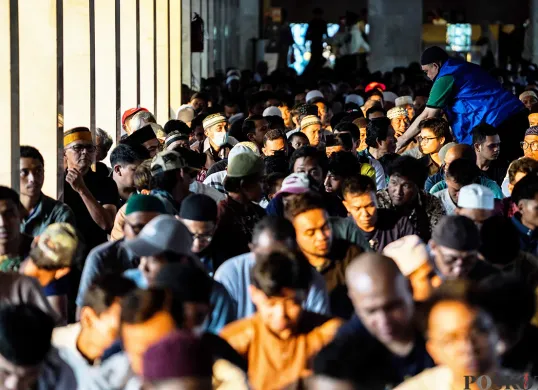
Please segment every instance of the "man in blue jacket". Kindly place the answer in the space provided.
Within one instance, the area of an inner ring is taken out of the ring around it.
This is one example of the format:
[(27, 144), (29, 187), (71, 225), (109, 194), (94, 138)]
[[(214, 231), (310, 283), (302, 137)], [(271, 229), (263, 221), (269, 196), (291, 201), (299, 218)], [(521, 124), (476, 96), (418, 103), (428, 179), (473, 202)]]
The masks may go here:
[(419, 115), (403, 136), (398, 139), (397, 150), (401, 149), (419, 133), (418, 124), (425, 119), (436, 117), (443, 111), (447, 115), (455, 137), (458, 143), (472, 144), (472, 129), (483, 122), (498, 128), (502, 143), (501, 151), (506, 159), (513, 160), (521, 155), (519, 143), (523, 138), (524, 132), (528, 126), (527, 111), (522, 103), (508, 91), (502, 88), (501, 84), (478, 66), (459, 59), (449, 58), (448, 54), (441, 48), (435, 46), (427, 49), (423, 52), (421, 59), (422, 70), (426, 73), (427, 77), (434, 82), (424, 112)]

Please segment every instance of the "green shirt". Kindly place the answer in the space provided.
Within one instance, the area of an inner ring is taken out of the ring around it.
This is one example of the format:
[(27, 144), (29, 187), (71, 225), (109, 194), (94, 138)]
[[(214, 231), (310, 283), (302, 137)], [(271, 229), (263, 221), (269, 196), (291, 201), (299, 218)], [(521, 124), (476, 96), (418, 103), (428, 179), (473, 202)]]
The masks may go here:
[(439, 78), (435, 81), (432, 87), (426, 106), (432, 108), (443, 108), (447, 106), (451, 97), (454, 84), (454, 80), (453, 76), (448, 75)]

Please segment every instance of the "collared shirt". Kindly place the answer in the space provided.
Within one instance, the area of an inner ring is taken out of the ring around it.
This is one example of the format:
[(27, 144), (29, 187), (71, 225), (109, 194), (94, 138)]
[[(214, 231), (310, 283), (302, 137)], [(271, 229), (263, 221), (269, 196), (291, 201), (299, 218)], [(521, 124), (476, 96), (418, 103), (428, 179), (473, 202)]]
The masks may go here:
[(107, 242), (93, 249), (89, 254), (86, 260), (81, 277), (79, 289), (76, 301), (77, 306), (82, 307), (84, 300), (84, 296), (89, 288), (99, 276), (109, 272), (120, 273), (126, 270), (137, 266), (139, 262), (139, 258), (133, 253), (123, 246), (124, 239), (116, 241)]
[[(384, 209), (379, 209), (377, 212), (377, 220), (374, 231), (366, 232), (359, 228), (363, 236), (369, 243), (372, 250), (381, 253), (387, 245), (405, 236), (416, 234), (415, 230), (408, 219), (402, 216), (394, 210)], [(355, 222), (350, 216), (349, 218), (355, 223)]]
[[(236, 306), (225, 287), (219, 282), (214, 280), (210, 300), (211, 307), (213, 308), (210, 320), (207, 322), (206, 331), (216, 334), (227, 324), (237, 320), (236, 313)], [(125, 277), (134, 281), (138, 287), (144, 289), (148, 288), (148, 284), (147, 281), (139, 269), (131, 269), (124, 272)]]
[[(255, 264), (255, 255), (250, 252), (245, 254), (237, 256), (228, 260), (221, 265), (215, 274), (215, 279), (223, 285), (229, 293), (237, 308), (237, 319), (248, 317), (254, 314), (256, 310), (251, 298), (249, 287), (252, 281), (251, 274), (253, 268)], [(312, 267), (312, 280), (305, 300), (302, 305), (304, 309), (313, 312), (328, 315), (330, 311), (328, 294), (323, 277)]]
[(214, 150), (210, 143), (209, 138), (205, 138), (203, 146), (203, 151), (207, 156), (206, 168), (210, 168), (212, 165), (221, 160), (227, 158), (230, 151), (238, 142), (234, 137), (229, 136), (226, 144), (220, 147), (220, 149), (218, 153)]
[(39, 236), (44, 231), (46, 227), (53, 223), (66, 222), (76, 227), (75, 218), (73, 211), (66, 204), (56, 200), (41, 193), (41, 197), (38, 203), (27, 218), (23, 219), (21, 226), (21, 232), (33, 237)]
[[(441, 201), (435, 197), (421, 190), (411, 211), (407, 216), (417, 233), (423, 241), (427, 242), (431, 237), (432, 229), (446, 213)], [(379, 208), (383, 208), (394, 209), (398, 211), (397, 207), (393, 205), (387, 188), (377, 192), (377, 199), (379, 204)]]

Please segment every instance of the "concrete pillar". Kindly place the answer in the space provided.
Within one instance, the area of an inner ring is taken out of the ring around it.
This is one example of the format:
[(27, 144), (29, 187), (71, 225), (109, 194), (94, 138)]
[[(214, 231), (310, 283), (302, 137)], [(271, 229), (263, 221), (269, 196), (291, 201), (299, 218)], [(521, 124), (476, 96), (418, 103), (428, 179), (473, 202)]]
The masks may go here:
[(191, 8), (191, 0), (181, 0), (181, 12), (182, 22), (181, 26), (182, 36), (182, 46), (181, 44), (182, 52), (182, 83), (186, 85), (190, 88), (192, 84), (191, 54), (191, 21), (192, 17)]
[[(259, 20), (259, 16), (261, 11), (260, 6), (260, 2), (257, 0), (239, 0), (239, 12), (240, 12), (238, 25), (239, 31), (239, 60), (237, 66), (241, 69), (252, 69), (253, 44), (252, 43), (253, 38), (259, 38), (259, 31), (260, 27)], [(372, 0), (370, 1), (374, 2), (377, 0)]]
[(155, 94), (156, 98), (156, 106), (155, 113), (158, 123), (164, 125), (170, 118), (170, 92), (169, 67), (170, 63), (169, 58), (169, 44), (168, 7), (169, 3), (168, 0), (157, 0), (156, 3), (156, 76)]
[[(192, 84), (193, 82), (192, 88), (196, 90), (201, 90), (201, 65), (202, 53), (198, 52), (191, 52), (191, 62), (192, 80)], [(194, 18), (195, 13), (201, 16), (201, 4), (202, 0), (191, 0), (191, 14)]]
[(368, 19), (370, 27), (369, 41), (371, 48), (369, 64), (369, 69), (373, 71), (379, 70), (388, 71), (398, 66), (406, 66), (411, 62), (420, 60), (422, 27), (422, 0), (369, 0), (368, 5), (369, 14)]
[(201, 16), (204, 23), (204, 50), (201, 54), (201, 78), (209, 78), (209, 54), (208, 56), (209, 51), (208, 47), (209, 37), (209, 30), (208, 32), (209, 27), (208, 23), (209, 7), (208, 9), (209, 4), (208, 0), (201, 0)]
[(170, 32), (170, 100), (170, 117), (175, 118), (177, 110), (181, 104), (182, 64), (182, 37), (181, 22), (182, 18), (181, 5), (181, 0), (174, 0), (170, 2), (170, 20), (169, 24)]
[(525, 44), (524, 57), (530, 60), (535, 64), (538, 60), (538, 0), (530, 0), (530, 19), (529, 17), (530, 24), (529, 28), (525, 36)]

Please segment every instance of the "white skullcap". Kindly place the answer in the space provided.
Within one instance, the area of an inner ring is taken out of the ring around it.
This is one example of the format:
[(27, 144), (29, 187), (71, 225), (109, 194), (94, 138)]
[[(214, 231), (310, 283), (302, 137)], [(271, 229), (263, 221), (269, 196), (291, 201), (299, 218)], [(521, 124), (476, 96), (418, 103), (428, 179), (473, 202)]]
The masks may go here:
[(237, 75), (235, 76), (241, 77), (241, 72), (237, 69), (232, 69), (228, 71), (226, 75), (228, 77), (232, 76), (233, 75)]
[(408, 105), (413, 105), (413, 100), (411, 96), (401, 96), (403, 97), (398, 97), (395, 101), (395, 105), (398, 107)]
[(358, 105), (360, 107), (364, 105), (364, 100), (360, 95), (354, 94), (349, 94), (345, 99), (345, 103), (354, 103)]
[(269, 116), (278, 116), (282, 118), (282, 114), (279, 108), (274, 106), (269, 106), (271, 107), (267, 107), (263, 112), (263, 115), (264, 117)]
[(473, 209), (494, 210), (494, 195), (492, 191), (488, 188), (484, 186), (477, 184), (473, 184), (462, 187), (459, 193), (458, 200), (458, 207), (463, 208), (469, 209)]
[(408, 113), (406, 109), (402, 107), (394, 107), (387, 112), (387, 117), (391, 120), (397, 118), (401, 116), (408, 117)]
[(324, 95), (318, 90), (313, 90), (308, 92), (305, 99), (307, 103), (312, 100), (316, 98), (324, 98)]
[(395, 101), (398, 97), (399, 96), (390, 91), (386, 91), (382, 93), (384, 94), (383, 95), (384, 101), (388, 102), (395, 103)]
[(180, 106), (178, 110), (176, 119), (180, 120), (186, 123), (191, 123), (195, 116), (195, 113), (194, 108), (190, 105), (186, 104), (181, 106)]
[(426, 246), (422, 240), (416, 235), (409, 235), (392, 242), (383, 249), (383, 255), (390, 257), (393, 259), (400, 269), (403, 275), (407, 277), (423, 265), (427, 263), (429, 258)]

